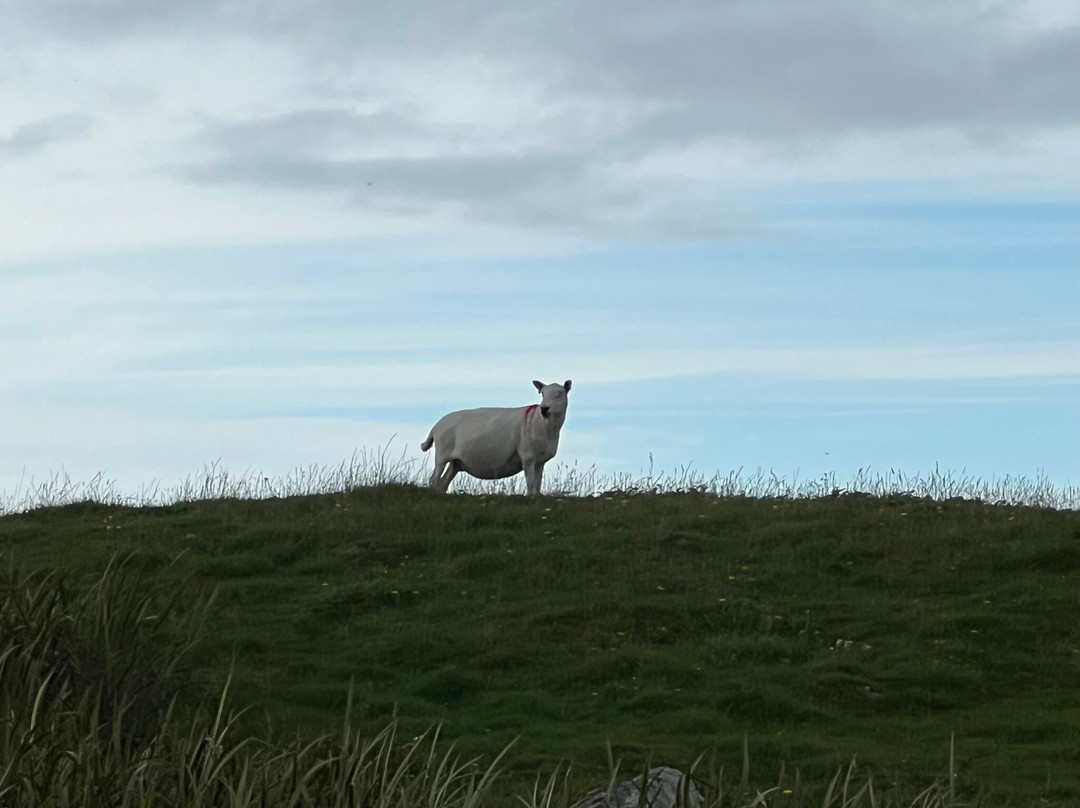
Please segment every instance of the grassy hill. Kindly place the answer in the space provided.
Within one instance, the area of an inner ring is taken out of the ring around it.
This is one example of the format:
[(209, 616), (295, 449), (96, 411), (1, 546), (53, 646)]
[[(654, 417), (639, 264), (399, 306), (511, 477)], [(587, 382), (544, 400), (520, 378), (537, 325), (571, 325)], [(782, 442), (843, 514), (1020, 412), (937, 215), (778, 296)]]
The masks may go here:
[(492, 758), (513, 739), (512, 766), (524, 778), (558, 761), (573, 761), (584, 781), (607, 769), (607, 745), (633, 769), (647, 758), (679, 766), (710, 749), (729, 770), (740, 770), (745, 738), (753, 770), (774, 777), (781, 767), (823, 784), (854, 756), (882, 783), (927, 784), (947, 770), (950, 734), (954, 733), (960, 785), (1002, 804), (1070, 804), (1080, 792), (1078, 556), (1080, 513), (1042, 508), (854, 494), (812, 499), (766, 499), (683, 493), (529, 499), (500, 496), (440, 496), (411, 486), (383, 485), (334, 494), (255, 501), (223, 498), (144, 509), (85, 503), (0, 517), (0, 550), (21, 566), (91, 574), (117, 553), (155, 580), (185, 580), (218, 593), (201, 659), (206, 675), (222, 680), (231, 668), (237, 701), (259, 705), (243, 719), (255, 726), (268, 718), (279, 732), (322, 733), (340, 728), (353, 682), (352, 725), (374, 733), (396, 714), (405, 737), (438, 722), (463, 752)]

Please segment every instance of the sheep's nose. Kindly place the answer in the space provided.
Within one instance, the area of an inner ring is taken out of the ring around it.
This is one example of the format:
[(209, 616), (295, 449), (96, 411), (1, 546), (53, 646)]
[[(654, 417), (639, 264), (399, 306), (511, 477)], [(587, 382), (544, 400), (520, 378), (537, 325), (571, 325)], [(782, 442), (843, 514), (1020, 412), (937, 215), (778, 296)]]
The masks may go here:
[(542, 416), (546, 417), (548, 416), (550, 408), (549, 406), (541, 406), (540, 408)]

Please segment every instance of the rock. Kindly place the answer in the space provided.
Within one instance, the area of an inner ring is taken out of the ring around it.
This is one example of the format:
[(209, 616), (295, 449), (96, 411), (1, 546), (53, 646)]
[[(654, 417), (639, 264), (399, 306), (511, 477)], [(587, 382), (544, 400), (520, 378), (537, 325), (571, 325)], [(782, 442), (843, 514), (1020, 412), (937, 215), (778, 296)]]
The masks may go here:
[(610, 793), (606, 787), (594, 788), (571, 808), (639, 808), (639, 804), (654, 808), (698, 808), (702, 803), (702, 796), (690, 778), (684, 786), (683, 780), (684, 776), (680, 770), (669, 767), (658, 767), (650, 770), (648, 774), (647, 801), (641, 804), (642, 775), (620, 783)]

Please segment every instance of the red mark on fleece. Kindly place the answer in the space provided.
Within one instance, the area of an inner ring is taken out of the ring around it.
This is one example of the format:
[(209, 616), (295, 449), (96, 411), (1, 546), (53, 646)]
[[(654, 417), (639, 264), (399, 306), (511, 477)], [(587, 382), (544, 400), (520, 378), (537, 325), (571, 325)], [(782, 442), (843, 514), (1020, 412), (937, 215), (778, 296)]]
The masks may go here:
[(524, 413), (524, 419), (528, 419), (531, 414), (537, 409), (539, 405), (534, 404), (526, 407)]

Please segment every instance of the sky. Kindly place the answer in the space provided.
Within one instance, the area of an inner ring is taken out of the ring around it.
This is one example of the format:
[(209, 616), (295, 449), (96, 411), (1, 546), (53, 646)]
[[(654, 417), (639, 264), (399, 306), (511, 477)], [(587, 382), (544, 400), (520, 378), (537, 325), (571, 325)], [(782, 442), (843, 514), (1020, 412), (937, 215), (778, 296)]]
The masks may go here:
[(533, 380), (574, 382), (558, 462), (602, 472), (771, 470), (787, 478), (895, 469), (917, 475), (939, 468), (987, 479), (1042, 476), (1061, 486), (1080, 484), (1080, 6), (1070, 0), (853, 0), (641, 3), (368, 2), (0, 0), (0, 492), (11, 494), (60, 471), (79, 481), (102, 473), (125, 490), (182, 479), (209, 465), (276, 476), (298, 467), (338, 464), (358, 449), (385, 447), (413, 458), (433, 422), (450, 409), (533, 404)]

